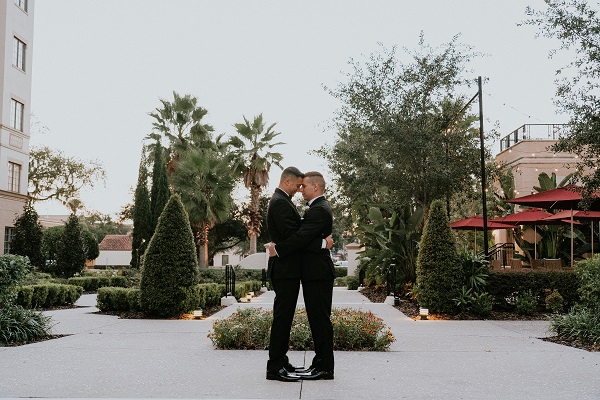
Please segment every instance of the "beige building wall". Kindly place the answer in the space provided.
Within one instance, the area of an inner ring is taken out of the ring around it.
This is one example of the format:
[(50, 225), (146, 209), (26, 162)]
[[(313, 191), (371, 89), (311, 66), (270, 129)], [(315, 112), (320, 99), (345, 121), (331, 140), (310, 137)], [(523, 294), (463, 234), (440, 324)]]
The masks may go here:
[(4, 236), (4, 243), (0, 251), (2, 253), (6, 252), (10, 238), (15, 217), (22, 213), (27, 194), (31, 104), (33, 25), (34, 0), (5, 0), (0, 3), (0, 192), (0, 228)]

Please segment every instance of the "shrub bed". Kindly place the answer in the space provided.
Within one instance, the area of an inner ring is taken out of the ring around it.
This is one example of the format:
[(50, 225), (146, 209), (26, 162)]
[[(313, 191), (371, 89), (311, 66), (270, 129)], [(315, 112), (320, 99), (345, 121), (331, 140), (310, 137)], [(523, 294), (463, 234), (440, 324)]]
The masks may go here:
[(96, 291), (100, 288), (105, 287), (127, 287), (128, 285), (127, 278), (123, 276), (83, 276), (79, 277), (72, 277), (68, 279), (68, 284), (81, 286), (85, 292), (92, 292)]
[(547, 295), (547, 290), (552, 291), (556, 289), (563, 299), (566, 307), (570, 307), (574, 305), (579, 298), (578, 291), (579, 286), (576, 275), (571, 271), (537, 271), (501, 272), (491, 271), (487, 279), (486, 291), (494, 297), (493, 309), (500, 311), (511, 311), (516, 309), (518, 298), (525, 296), (529, 290), (536, 300), (536, 306), (542, 309), (546, 308), (545, 300)]
[(334, 267), (335, 269), (334, 275), (336, 278), (341, 277), (346, 277), (348, 274), (347, 267)]
[(110, 287), (103, 287), (98, 289), (97, 302), (97, 308), (103, 312), (119, 312), (128, 311), (137, 312), (141, 310), (140, 301), (140, 289), (136, 288)]
[[(386, 351), (395, 340), (394, 336), (380, 318), (371, 313), (347, 308), (333, 308), (331, 318), (334, 330), (334, 350)], [(269, 333), (272, 322), (272, 311), (259, 308), (240, 309), (228, 318), (218, 320), (213, 323), (213, 330), (208, 336), (217, 349), (267, 349), (269, 340)], [(290, 337), (290, 350), (307, 350), (313, 348), (312, 338), (305, 308), (296, 309)]]
[(17, 297), (16, 304), (26, 309), (52, 308), (53, 307), (72, 306), (81, 296), (83, 292), (83, 287), (76, 285), (48, 283), (42, 284), (21, 286), (17, 288)]

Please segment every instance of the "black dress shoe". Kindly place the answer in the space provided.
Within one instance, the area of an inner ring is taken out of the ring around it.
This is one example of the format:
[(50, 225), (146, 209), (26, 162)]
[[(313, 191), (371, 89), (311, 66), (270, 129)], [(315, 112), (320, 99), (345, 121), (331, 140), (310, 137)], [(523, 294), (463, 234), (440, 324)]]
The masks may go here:
[(326, 371), (315, 368), (311, 368), (305, 372), (298, 372), (297, 375), (300, 379), (305, 380), (330, 380), (334, 379), (334, 375), (333, 371)]
[(283, 367), (288, 372), (292, 373), (299, 372), (304, 372), (308, 370), (309, 369), (304, 366), (295, 366), (289, 363)]
[(292, 373), (290, 373), (284, 368), (282, 368), (275, 372), (273, 371), (267, 371), (266, 375), (266, 379), (269, 380), (277, 380), (286, 382), (290, 382), (299, 381), (300, 377), (299, 376)]

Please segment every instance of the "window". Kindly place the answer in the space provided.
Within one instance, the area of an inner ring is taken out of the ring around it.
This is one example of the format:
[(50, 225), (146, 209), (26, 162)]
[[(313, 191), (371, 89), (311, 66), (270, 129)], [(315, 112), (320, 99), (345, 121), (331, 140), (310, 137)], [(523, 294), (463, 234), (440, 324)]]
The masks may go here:
[(5, 227), (4, 248), (4, 253), (6, 254), (10, 253), (10, 245), (14, 236), (15, 232), (13, 231), (15, 231), (14, 227)]
[(16, 5), (21, 9), (26, 12), (27, 12), (28, 4), (28, 0), (14, 0), (15, 4)]
[(229, 255), (222, 255), (222, 264), (220, 265), (224, 266), (229, 264)]
[(13, 65), (19, 69), (25, 72), (25, 55), (26, 47), (25, 43), (16, 37), (13, 37)]
[(24, 105), (21, 103), (11, 98), (11, 103), (10, 126), (19, 131), (23, 131), (23, 125)]
[(18, 193), (20, 190), (20, 185), (21, 165), (9, 161), (8, 166), (8, 190), (12, 192)]

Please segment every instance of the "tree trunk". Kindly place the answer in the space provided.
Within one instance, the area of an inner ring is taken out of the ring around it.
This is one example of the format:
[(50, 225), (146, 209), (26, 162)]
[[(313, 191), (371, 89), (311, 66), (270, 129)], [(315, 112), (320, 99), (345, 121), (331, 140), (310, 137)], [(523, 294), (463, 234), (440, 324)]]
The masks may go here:
[(250, 187), (251, 192), (249, 209), (250, 213), (250, 220), (248, 226), (248, 234), (250, 241), (249, 254), (255, 254), (257, 251), (257, 239), (260, 234), (261, 217), (260, 210), (260, 196), (262, 192), (262, 187), (255, 184)]
[(208, 234), (209, 228), (208, 224), (202, 224), (197, 227), (196, 236), (197, 256), (198, 260), (199, 268), (208, 268)]

